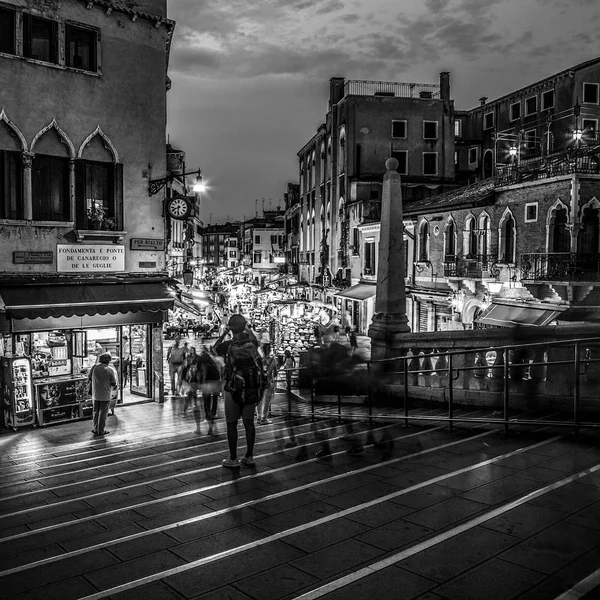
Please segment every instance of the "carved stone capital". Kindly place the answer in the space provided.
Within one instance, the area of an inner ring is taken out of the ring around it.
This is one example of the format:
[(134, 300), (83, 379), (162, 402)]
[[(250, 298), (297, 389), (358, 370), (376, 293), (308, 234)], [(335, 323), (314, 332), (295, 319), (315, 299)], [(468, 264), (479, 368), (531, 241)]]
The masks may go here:
[(22, 155), (22, 162), (23, 168), (29, 168), (29, 170), (32, 166), (32, 162), (34, 155), (33, 153), (27, 152), (23, 152)]

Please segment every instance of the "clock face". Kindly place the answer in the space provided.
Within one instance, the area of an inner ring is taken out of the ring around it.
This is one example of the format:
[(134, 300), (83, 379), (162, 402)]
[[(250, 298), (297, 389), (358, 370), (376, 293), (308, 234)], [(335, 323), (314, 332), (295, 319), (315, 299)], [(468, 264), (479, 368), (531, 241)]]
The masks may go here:
[(190, 206), (188, 202), (183, 198), (178, 197), (169, 199), (167, 203), (167, 211), (172, 218), (177, 219), (185, 219), (189, 215), (190, 211)]

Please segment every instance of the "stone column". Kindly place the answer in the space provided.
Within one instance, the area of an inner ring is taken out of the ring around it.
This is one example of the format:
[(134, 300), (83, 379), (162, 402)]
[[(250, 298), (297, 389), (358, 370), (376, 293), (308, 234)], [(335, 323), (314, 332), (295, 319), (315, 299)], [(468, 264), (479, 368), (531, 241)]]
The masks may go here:
[(23, 219), (31, 221), (33, 218), (32, 191), (32, 164), (33, 154), (24, 151), (22, 155), (23, 177), (23, 202), (24, 212)]
[(387, 171), (383, 179), (383, 190), (381, 211), (379, 256), (377, 271), (377, 287), (375, 312), (368, 334), (371, 339), (371, 359), (380, 359), (398, 355), (402, 346), (401, 334), (410, 333), (406, 311), (404, 242), (401, 179), (397, 172), (398, 160), (391, 158), (386, 161)]

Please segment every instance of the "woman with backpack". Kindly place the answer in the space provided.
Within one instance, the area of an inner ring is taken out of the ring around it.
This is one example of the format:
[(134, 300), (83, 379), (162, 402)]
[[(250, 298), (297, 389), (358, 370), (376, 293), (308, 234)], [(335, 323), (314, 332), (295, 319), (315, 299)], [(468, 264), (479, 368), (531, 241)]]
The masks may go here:
[[(253, 455), (256, 434), (254, 420), (255, 408), (260, 399), (260, 389), (258, 385), (262, 378), (262, 360), (258, 352), (259, 342), (249, 328), (245, 318), (239, 314), (233, 314), (229, 320), (227, 328), (214, 344), (215, 352), (225, 359), (225, 381), (224, 394), (225, 416), (227, 424), (227, 435), (230, 457), (223, 460), (222, 465), (227, 468), (238, 469), (242, 464), (248, 467), (254, 467), (255, 463)], [(246, 435), (246, 453), (239, 461), (237, 457), (238, 423), (241, 417)], [(231, 332), (232, 336), (229, 341), (224, 338)]]
[(257, 416), (259, 425), (272, 423), (268, 418), (272, 399), (274, 393), (278, 371), (278, 364), (277, 360), (271, 353), (271, 345), (268, 343), (263, 345), (263, 379), (264, 389), (261, 401), (257, 408)]

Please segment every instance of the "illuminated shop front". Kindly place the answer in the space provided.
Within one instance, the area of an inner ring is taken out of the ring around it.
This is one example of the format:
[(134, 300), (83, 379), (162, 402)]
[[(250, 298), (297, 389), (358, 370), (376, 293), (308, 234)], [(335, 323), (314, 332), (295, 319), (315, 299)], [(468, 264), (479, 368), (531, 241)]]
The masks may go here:
[[(141, 282), (126, 277), (117, 283), (79, 283), (0, 286), (1, 305), (0, 310), (0, 352), (4, 357), (21, 357), (30, 367), (32, 409), (39, 425), (88, 417), (91, 413), (91, 403), (87, 396), (87, 375), (101, 353), (110, 352), (120, 385), (118, 403), (149, 401), (162, 401), (162, 387), (158, 384), (162, 373), (162, 324), (169, 308), (173, 307), (173, 300), (165, 281)], [(6, 400), (10, 382), (5, 381), (3, 394)]]

